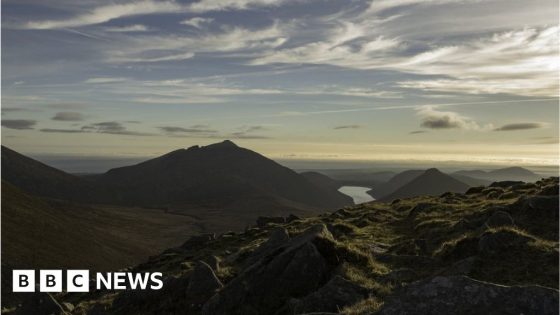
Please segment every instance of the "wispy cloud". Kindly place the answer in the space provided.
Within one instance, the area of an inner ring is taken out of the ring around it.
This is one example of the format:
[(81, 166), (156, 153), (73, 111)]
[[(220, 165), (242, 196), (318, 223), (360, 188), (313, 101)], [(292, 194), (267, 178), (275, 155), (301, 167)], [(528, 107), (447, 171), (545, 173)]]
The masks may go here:
[(210, 134), (217, 133), (217, 130), (212, 129), (207, 125), (195, 125), (185, 128), (186, 127), (169, 126), (165, 126), (157, 127), (162, 131), (167, 134), (173, 135), (190, 134)]
[(97, 77), (93, 78), (90, 78), (84, 81), (84, 83), (101, 84), (111, 83), (122, 82), (127, 81), (127, 78), (117, 77)]
[(31, 130), (37, 122), (36, 120), (12, 119), (14, 120), (2, 120), (1, 123), (2, 127), (19, 130)]
[(208, 24), (213, 22), (215, 20), (212, 18), (194, 17), (195, 18), (186, 19), (180, 22), (180, 24), (185, 25), (191, 26), (197, 28), (201, 28), (204, 24)]
[(360, 125), (340, 125), (342, 126), (337, 126), (333, 128), (334, 130), (351, 129), (359, 129), (363, 127)]
[(120, 33), (121, 32), (144, 32), (149, 30), (150, 29), (146, 26), (141, 24), (133, 24), (135, 25), (118, 26), (108, 27), (104, 28), (105, 31), (112, 32)]
[(40, 129), (41, 132), (52, 133), (96, 133), (116, 135), (135, 136), (155, 136), (156, 134), (152, 133), (140, 132), (128, 130), (126, 126), (123, 123), (115, 121), (108, 121), (106, 122), (102, 122), (85, 125), (78, 129), (66, 129), (48, 128)]
[(76, 112), (58, 112), (51, 118), (52, 120), (63, 121), (82, 121), (86, 118), (85, 117), (82, 113)]
[(547, 124), (539, 122), (525, 122), (523, 123), (517, 123), (507, 124), (500, 127), (494, 129), (494, 131), (514, 131), (521, 130), (536, 129), (543, 128), (547, 126)]
[(93, 8), (88, 12), (66, 19), (56, 20), (34, 21), (24, 24), (21, 28), (30, 29), (55, 29), (84, 26), (98, 24), (110, 21), (115, 19), (132, 16), (161, 13), (170, 13), (184, 10), (185, 7), (173, 1), (163, 1), (146, 0), (120, 4), (110, 4)]
[(409, 134), (420, 134), (427, 133), (427, 131), (421, 130), (417, 130), (409, 132)]

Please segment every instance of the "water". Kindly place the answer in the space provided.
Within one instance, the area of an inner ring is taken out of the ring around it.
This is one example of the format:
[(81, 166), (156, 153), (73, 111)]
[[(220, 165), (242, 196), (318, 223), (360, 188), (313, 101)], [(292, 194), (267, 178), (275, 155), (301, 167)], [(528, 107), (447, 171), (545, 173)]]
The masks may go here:
[(353, 186), (342, 186), (338, 191), (344, 194), (353, 198), (355, 204), (358, 204), (375, 200), (373, 197), (366, 193), (372, 188), (365, 187)]

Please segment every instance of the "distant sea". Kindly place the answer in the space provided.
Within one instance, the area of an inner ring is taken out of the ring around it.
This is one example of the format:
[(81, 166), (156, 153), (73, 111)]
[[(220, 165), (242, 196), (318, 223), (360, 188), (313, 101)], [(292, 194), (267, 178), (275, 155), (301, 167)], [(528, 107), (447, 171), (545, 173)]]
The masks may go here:
[[(476, 169), (485, 170), (489, 170), (514, 166), (521, 166), (543, 176), (558, 176), (560, 168), (556, 165), (491, 165), (463, 162), (460, 163), (455, 161), (451, 162), (415, 161), (366, 161), (344, 160), (314, 160), (280, 159), (276, 162), (299, 172), (306, 171), (335, 170), (348, 170), (373, 172), (380, 171), (389, 171), (398, 172), (409, 169), (426, 169), (434, 167), (446, 172), (451, 172), (459, 170), (472, 170)], [(153, 157), (91, 157), (47, 155), (32, 155), (32, 157), (46, 164), (70, 173), (81, 174), (87, 174), (104, 173), (110, 169), (137, 164)]]

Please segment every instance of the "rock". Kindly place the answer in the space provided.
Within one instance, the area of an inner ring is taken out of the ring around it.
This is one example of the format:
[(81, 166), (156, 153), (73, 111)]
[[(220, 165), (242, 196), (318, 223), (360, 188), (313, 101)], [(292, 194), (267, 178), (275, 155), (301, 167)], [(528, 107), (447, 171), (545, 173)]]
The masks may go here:
[(440, 274), (449, 276), (452, 275), (466, 275), (468, 276), (472, 271), (478, 259), (476, 256), (472, 256), (474, 257), (469, 257), (462, 260), (456, 262), (451, 266), (443, 271), (443, 272)]
[(428, 211), (437, 204), (429, 203), (418, 203), (409, 213), (409, 217), (412, 217), (417, 215), (420, 213)]
[(514, 221), (512, 217), (511, 217), (509, 213), (501, 210), (498, 210), (493, 212), (486, 222), (485, 225), (490, 228), (495, 228), (503, 226), (515, 226)]
[(218, 256), (212, 255), (207, 259), (206, 258), (206, 263), (209, 265), (212, 270), (217, 271), (219, 270), (220, 266), (219, 267), (221, 260)]
[(329, 264), (329, 258), (323, 255), (330, 255), (328, 247), (335, 245), (332, 236), (325, 226), (321, 224), (313, 226), (249, 267), (242, 273), (231, 281), (219, 292), (206, 302), (202, 309), (202, 314), (212, 315), (229, 314), (267, 314), (282, 307), (292, 297), (305, 296), (318, 289), (330, 270), (335, 268)]
[(494, 182), (488, 186), (491, 187), (495, 187), (506, 188), (511, 187), (516, 185), (525, 184), (523, 181), (499, 181), (498, 182)]
[(200, 261), (195, 267), (190, 278), (189, 284), (187, 288), (187, 298), (194, 302), (202, 303), (209, 299), (219, 289), (223, 287), (223, 285), (217, 277), (212, 269), (209, 265), (204, 262)]
[(503, 286), (474, 280), (464, 276), (452, 276), (448, 277), (438, 276), (431, 279), (415, 282), (397, 291), (387, 299), (379, 313), (381, 315), (406, 315), (457, 314), (474, 315), (478, 314), (529, 315), (547, 315), (558, 314), (558, 290), (535, 286)]
[(256, 249), (251, 253), (251, 255), (243, 264), (244, 267), (247, 267), (253, 264), (263, 257), (269, 254), (281, 246), (286, 244), (290, 238), (286, 228), (279, 227), (271, 231), (269, 238), (264, 242)]
[(300, 217), (296, 216), (297, 215), (290, 214), (286, 219), (286, 223), (288, 223), (298, 220), (300, 220)]
[(395, 283), (409, 282), (414, 280), (418, 277), (417, 273), (413, 270), (409, 268), (401, 268), (392, 271), (385, 275), (381, 277), (381, 279), (388, 282)]
[(39, 314), (52, 315), (70, 315), (54, 298), (51, 294), (42, 292), (35, 292), (33, 293), (29, 293), (29, 296), (22, 302), (21, 306), (17, 308), (13, 314), (16, 315), (27, 315), (34, 314), (41, 315)]
[(524, 211), (530, 211), (528, 210), (537, 211), (551, 211), (558, 212), (559, 206), (559, 202), (558, 195), (547, 195), (545, 196), (534, 196), (526, 198), (520, 201), (521, 205), (521, 209)]
[(521, 234), (513, 230), (503, 229), (502, 230), (486, 232), (481, 236), (478, 245), (478, 251), (485, 254), (492, 254), (510, 249), (515, 249), (515, 247), (523, 246), (528, 242), (534, 240), (534, 238)]
[(482, 192), (486, 187), (484, 186), (480, 186), (478, 187), (472, 187), (468, 189), (465, 193), (466, 195), (477, 194)]
[(68, 302), (65, 302), (61, 303), (63, 308), (64, 308), (65, 311), (70, 312), (74, 311), (75, 308), (73, 304)]
[(282, 224), (286, 223), (286, 219), (283, 217), (271, 217), (261, 216), (257, 218), (256, 222), (258, 227), (263, 227), (269, 224), (270, 223)]
[(538, 193), (538, 195), (549, 196), (559, 195), (559, 186), (558, 184), (554, 184), (552, 185), (548, 185), (541, 189)]
[(354, 304), (367, 297), (368, 290), (356, 284), (337, 275), (333, 277), (330, 281), (318, 290), (301, 299), (293, 299), (288, 302), (290, 310), (289, 314), (299, 314), (307, 312), (336, 312), (348, 305)]

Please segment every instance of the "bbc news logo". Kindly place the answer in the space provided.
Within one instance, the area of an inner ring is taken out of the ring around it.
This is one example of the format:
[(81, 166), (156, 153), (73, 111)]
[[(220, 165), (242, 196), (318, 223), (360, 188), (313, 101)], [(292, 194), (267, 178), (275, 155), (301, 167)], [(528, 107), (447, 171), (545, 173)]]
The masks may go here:
[[(95, 274), (95, 286), (97, 290), (148, 290), (159, 290), (163, 287), (162, 272), (148, 273), (114, 272), (99, 273)], [(39, 270), (39, 292), (62, 292), (64, 279), (62, 270)], [(67, 292), (89, 292), (90, 288), (90, 274), (89, 270), (67, 270), (66, 275), (65, 288)], [(13, 270), (12, 274), (13, 292), (35, 292), (36, 288), (36, 270)]]

